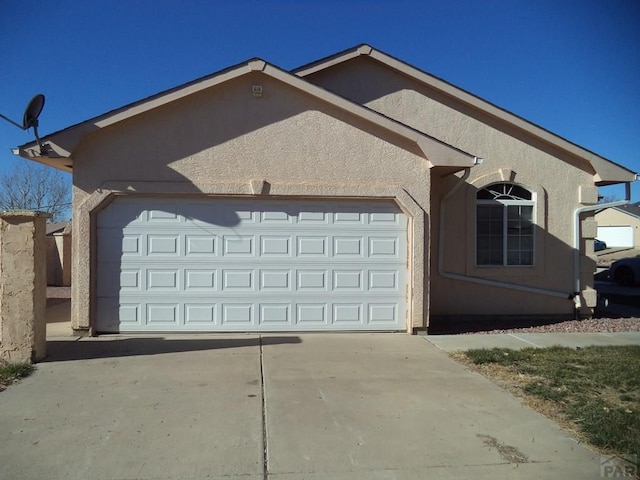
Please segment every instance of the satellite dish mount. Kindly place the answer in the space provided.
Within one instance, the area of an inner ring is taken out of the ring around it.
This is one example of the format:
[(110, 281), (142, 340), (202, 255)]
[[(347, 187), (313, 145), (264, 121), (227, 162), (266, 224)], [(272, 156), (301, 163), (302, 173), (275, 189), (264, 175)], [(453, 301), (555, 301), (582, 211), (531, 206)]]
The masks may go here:
[(25, 110), (23, 117), (22, 125), (21, 125), (1, 114), (0, 117), (22, 130), (28, 130), (29, 128), (33, 128), (35, 137), (40, 150), (41, 155), (45, 154), (49, 147), (42, 144), (37, 132), (38, 122), (38, 118), (42, 111), (45, 102), (45, 98), (43, 94), (37, 94), (30, 101)]

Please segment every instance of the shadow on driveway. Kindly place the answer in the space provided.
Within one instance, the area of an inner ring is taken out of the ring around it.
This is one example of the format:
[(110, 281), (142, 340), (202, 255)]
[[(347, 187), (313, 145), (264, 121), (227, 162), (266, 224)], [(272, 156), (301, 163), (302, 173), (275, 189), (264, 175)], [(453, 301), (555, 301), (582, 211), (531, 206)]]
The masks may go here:
[(42, 362), (53, 362), (122, 357), (157, 355), (175, 353), (251, 347), (258, 347), (262, 345), (293, 344), (302, 343), (302, 338), (295, 336), (271, 336), (263, 337), (255, 335), (244, 338), (205, 338), (169, 339), (161, 337), (121, 338), (115, 339), (104, 337), (47, 341), (47, 357)]

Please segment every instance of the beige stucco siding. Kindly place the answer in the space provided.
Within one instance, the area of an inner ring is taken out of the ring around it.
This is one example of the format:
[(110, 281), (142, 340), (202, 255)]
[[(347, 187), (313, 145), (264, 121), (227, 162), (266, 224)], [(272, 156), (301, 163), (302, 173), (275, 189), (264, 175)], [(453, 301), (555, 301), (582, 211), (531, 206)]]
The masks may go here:
[[(586, 164), (478, 112), (422, 85), (415, 80), (383, 67), (368, 59), (360, 58), (312, 75), (308, 79), (355, 101), (363, 102), (371, 108), (452, 145), (484, 158), (484, 163), (471, 169), (467, 182), (448, 201), (444, 210), (446, 219), (443, 237), (445, 243), (443, 267), (444, 271), (570, 293), (573, 289), (573, 211), (580, 206), (580, 190), (593, 189), (593, 170)], [(536, 264), (532, 267), (512, 267), (490, 268), (475, 266), (475, 196), (477, 191), (487, 185), (502, 181), (513, 182), (526, 187), (536, 195)], [(438, 178), (434, 168), (432, 181), (430, 250), (432, 254), (430, 269), (431, 315), (500, 314), (571, 314), (574, 302), (564, 299), (475, 284), (442, 278), (437, 274), (440, 201), (455, 183), (454, 178)], [(592, 275), (588, 267), (593, 261), (585, 257), (582, 288), (592, 284)]]
[[(91, 315), (91, 276), (93, 217), (112, 194), (148, 193), (152, 194), (249, 195), (266, 193), (272, 196), (394, 198), (410, 219), (410, 267), (413, 310), (408, 328), (425, 326), (428, 301), (423, 286), (430, 194), (430, 175), (427, 161), (412, 151), (416, 149), (387, 131), (382, 131), (274, 79), (257, 74), (243, 77), (119, 123), (88, 136), (74, 154), (74, 227), (74, 238), (73, 327), (79, 329), (89, 327)], [(263, 86), (263, 98), (253, 98), (251, 88), (255, 83)]]

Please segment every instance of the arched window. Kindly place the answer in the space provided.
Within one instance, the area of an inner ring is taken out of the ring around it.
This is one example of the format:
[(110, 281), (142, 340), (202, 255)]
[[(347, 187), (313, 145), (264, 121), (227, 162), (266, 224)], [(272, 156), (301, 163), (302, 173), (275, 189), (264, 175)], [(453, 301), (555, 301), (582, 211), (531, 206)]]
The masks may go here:
[(534, 264), (534, 215), (535, 199), (530, 191), (520, 186), (509, 183), (499, 183), (488, 186), (477, 192), (476, 209), (476, 265), (481, 266), (530, 266)]

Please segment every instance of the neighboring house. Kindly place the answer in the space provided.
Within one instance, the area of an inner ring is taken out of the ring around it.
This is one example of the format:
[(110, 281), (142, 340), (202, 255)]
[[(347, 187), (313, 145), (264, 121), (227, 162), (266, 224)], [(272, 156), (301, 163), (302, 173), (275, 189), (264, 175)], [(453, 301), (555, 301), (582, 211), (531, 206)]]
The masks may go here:
[(606, 208), (596, 212), (595, 217), (597, 224), (597, 237), (606, 243), (608, 247), (629, 247), (640, 248), (640, 203), (635, 203), (616, 207)]
[(557, 136), (448, 83), (364, 44), (289, 72), (256, 58), (43, 137), (43, 154), (35, 142), (19, 147), (19, 155), (73, 173), (73, 237), (72, 328), (92, 332), (179, 331), (425, 330), (433, 319), (491, 316), (563, 317), (592, 315), (597, 296), (592, 287), (594, 220), (598, 186), (635, 181), (635, 173)]

